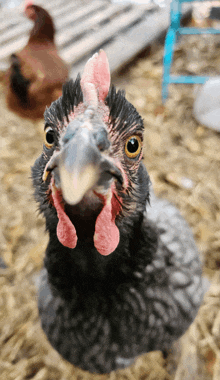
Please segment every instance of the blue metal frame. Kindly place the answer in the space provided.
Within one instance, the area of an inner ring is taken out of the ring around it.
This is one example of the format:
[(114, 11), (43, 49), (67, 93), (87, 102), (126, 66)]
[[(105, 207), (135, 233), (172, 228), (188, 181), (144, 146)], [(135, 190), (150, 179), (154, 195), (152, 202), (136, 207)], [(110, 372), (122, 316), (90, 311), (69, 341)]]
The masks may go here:
[(181, 9), (182, 3), (187, 2), (200, 1), (204, 0), (172, 0), (170, 7), (170, 25), (166, 36), (164, 48), (163, 70), (162, 89), (162, 99), (164, 103), (168, 96), (168, 88), (170, 83), (202, 84), (207, 81), (210, 77), (196, 76), (183, 76), (171, 75), (170, 72), (172, 64), (175, 45), (179, 35), (202, 34), (220, 34), (220, 30), (213, 28), (204, 28), (184, 27), (180, 27), (180, 23), (182, 15)]

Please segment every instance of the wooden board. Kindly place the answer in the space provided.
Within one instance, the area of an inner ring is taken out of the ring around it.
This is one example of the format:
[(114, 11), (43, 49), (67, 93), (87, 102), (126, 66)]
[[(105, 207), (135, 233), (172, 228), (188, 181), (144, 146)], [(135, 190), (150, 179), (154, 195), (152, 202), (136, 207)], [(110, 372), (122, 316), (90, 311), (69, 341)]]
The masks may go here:
[[(128, 62), (143, 49), (154, 41), (162, 32), (166, 30), (169, 24), (169, 5), (161, 9), (153, 3), (146, 0), (146, 4), (138, 5), (131, 2), (124, 2), (117, 4), (112, 3), (107, 0), (93, 0), (89, 2), (84, 0), (64, 0), (52, 0), (45, 5), (43, 0), (40, 0), (35, 2), (45, 7), (53, 17), (57, 31), (56, 36), (56, 43), (62, 57), (70, 66), (70, 76), (75, 77), (78, 72), (81, 72), (88, 58), (95, 52), (102, 48), (105, 50), (109, 58), (111, 71), (115, 72)], [(22, 14), (21, 9), (0, 10), (0, 27), (1, 31), (0, 40), (0, 71), (6, 70), (9, 64), (9, 58), (11, 54), (22, 49), (27, 43), (29, 34), (33, 24)]]

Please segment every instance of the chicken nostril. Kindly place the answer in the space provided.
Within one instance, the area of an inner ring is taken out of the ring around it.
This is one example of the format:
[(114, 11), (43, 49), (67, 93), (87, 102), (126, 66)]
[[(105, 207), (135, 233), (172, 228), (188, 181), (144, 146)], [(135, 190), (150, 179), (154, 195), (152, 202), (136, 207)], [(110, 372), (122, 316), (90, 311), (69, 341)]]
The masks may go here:
[(110, 143), (108, 139), (107, 132), (104, 128), (99, 130), (98, 131), (95, 135), (95, 138), (97, 146), (100, 152), (102, 152), (108, 149), (110, 145)]
[(107, 148), (106, 147), (106, 143), (105, 142), (101, 142), (100, 144), (99, 142), (97, 146), (100, 151), (101, 152), (105, 151)]
[(78, 123), (75, 121), (71, 121), (68, 126), (66, 130), (65, 134), (62, 138), (62, 142), (64, 145), (68, 143), (72, 138), (75, 134), (77, 129)]

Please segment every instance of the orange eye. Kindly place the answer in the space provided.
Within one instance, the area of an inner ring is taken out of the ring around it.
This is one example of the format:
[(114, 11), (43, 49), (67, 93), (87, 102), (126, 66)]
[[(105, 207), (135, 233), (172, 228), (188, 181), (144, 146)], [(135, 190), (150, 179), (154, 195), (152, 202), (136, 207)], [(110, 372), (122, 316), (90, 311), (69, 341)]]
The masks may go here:
[(55, 139), (55, 135), (54, 131), (51, 127), (47, 127), (44, 132), (44, 142), (47, 148), (52, 148), (54, 144)]
[(125, 152), (128, 158), (133, 158), (137, 157), (141, 150), (142, 146), (142, 142), (140, 137), (136, 135), (129, 137), (126, 142), (125, 147)]

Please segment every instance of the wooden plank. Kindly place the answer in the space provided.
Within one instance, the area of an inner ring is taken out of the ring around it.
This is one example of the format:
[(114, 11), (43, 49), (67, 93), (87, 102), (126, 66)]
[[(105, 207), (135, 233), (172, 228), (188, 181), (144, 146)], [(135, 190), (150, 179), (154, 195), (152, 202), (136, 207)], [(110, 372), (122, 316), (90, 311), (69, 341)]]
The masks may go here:
[(22, 22), (22, 15), (17, 13), (16, 18), (11, 16), (13, 15), (12, 14), (8, 15), (3, 18), (0, 22), (0, 27), (1, 33), (5, 30), (6, 30), (17, 25)]
[(0, 10), (0, 22), (3, 21), (7, 20), (11, 20), (12, 18), (12, 10), (10, 9), (4, 9), (6, 8)]
[(27, 42), (29, 37), (26, 34), (25, 36), (18, 39), (19, 40), (14, 40), (11, 42), (3, 46), (0, 46), (0, 60), (4, 60), (8, 58), (11, 54), (21, 49), (25, 46)]
[[(153, 6), (148, 4), (141, 6), (128, 3), (120, 4), (112, 4), (104, 0), (96, 0), (89, 3), (77, 3), (78, 7), (75, 9), (71, 0), (67, 0), (64, 7), (62, 0), (54, 0), (50, 5), (52, 14), (58, 31), (56, 37), (58, 48), (63, 47), (60, 51), (62, 57), (72, 65), (70, 75), (75, 77), (80, 70), (81, 73), (88, 58), (102, 47), (106, 51), (110, 64), (111, 72), (114, 73), (136, 56), (139, 52), (145, 48), (158, 38), (167, 28), (169, 24), (169, 6), (151, 13), (148, 10)], [(5, 45), (0, 45), (0, 69), (6, 70), (9, 62), (8, 58), (10, 54), (23, 48), (27, 42), (29, 35), (27, 26), (28, 22), (31, 30), (31, 24), (28, 20), (18, 14), (19, 22), (16, 27), (14, 18), (5, 20), (8, 30), (1, 36), (0, 43)], [(57, 12), (57, 16), (54, 16), (54, 12)], [(56, 8), (54, 4), (58, 4)], [(153, 8), (155, 11), (155, 4)]]
[[(125, 33), (120, 35), (118, 38), (101, 47), (106, 51), (109, 62), (111, 74), (115, 73), (137, 56), (137, 54), (157, 40), (168, 28), (170, 23), (170, 17), (169, 6), (151, 14), (144, 20), (143, 20)], [(70, 77), (75, 78), (78, 74), (83, 72), (86, 62), (92, 55), (87, 55), (80, 62), (73, 65), (70, 71)], [(183, 16), (190, 14), (192, 7), (191, 5), (185, 5), (183, 12)]]
[(57, 36), (56, 41), (59, 47), (64, 46), (69, 42), (77, 38), (84, 33), (90, 33), (94, 28), (97, 29), (101, 24), (111, 20), (115, 17), (120, 13), (130, 9), (132, 5), (125, 3), (120, 4), (110, 4), (108, 8), (105, 7), (105, 9), (97, 12), (94, 15), (90, 13), (86, 19), (81, 23), (74, 27), (72, 26), (58, 33)]
[[(16, 19), (19, 14), (22, 15), (24, 8), (24, 2), (19, 5), (18, 5), (13, 8), (8, 8), (4, 7), (0, 8), (0, 21), (8, 18), (11, 19), (16, 13)], [(34, 4), (45, 7), (45, 9), (53, 9), (55, 5), (56, 6), (64, 3), (64, 0), (51, 0), (45, 4), (45, 0), (35, 0), (34, 3)], [(71, 2), (71, 4), (73, 0), (69, 0), (65, 0), (65, 4)], [(81, 4), (81, 2), (82, 1), (78, 0), (78, 3)]]
[[(23, 34), (25, 35), (19, 36), (19, 38), (8, 43), (6, 45), (0, 46), (0, 60), (4, 60), (8, 58), (11, 54), (23, 48), (27, 42), (29, 37), (28, 34)], [(105, 3), (102, 2), (104, 1), (96, 1), (94, 2), (93, 2), (88, 6), (81, 8), (80, 8), (72, 14), (68, 15), (73, 21), (74, 22), (80, 21), (81, 18), (85, 16), (89, 13), (95, 12), (98, 9), (105, 7)], [(61, 23), (65, 25), (67, 21), (66, 18), (62, 18), (64, 19), (61, 19)]]
[(19, 38), (26, 33), (26, 34), (30, 31), (33, 26), (33, 24), (31, 21), (25, 22), (27, 21), (25, 18), (24, 22), (20, 23), (15, 27), (14, 28), (10, 28), (3, 33), (1, 35), (0, 41), (0, 45), (5, 45), (3, 44), (7, 43), (13, 39), (15, 39)]
[(118, 33), (122, 32), (125, 28), (129, 28), (133, 24), (143, 18), (144, 18), (147, 12), (146, 7), (142, 6), (138, 6), (131, 9), (131, 11), (121, 15), (113, 20), (110, 24), (95, 32), (90, 35), (83, 38), (71, 46), (61, 50), (61, 54), (64, 60), (68, 63), (72, 65), (81, 59), (90, 52), (114, 38)]
[[(16, 13), (16, 18), (20, 15), (22, 16), (24, 9), (24, 5), (20, 4), (20, 5), (13, 8), (14, 9), (8, 8), (0, 8), (0, 22), (8, 19), (10, 20)], [(51, 10), (52, 10), (58, 6), (62, 6), (64, 4), (64, 0), (50, 0), (49, 2), (45, 3), (45, 0), (35, 0), (34, 3), (35, 4), (41, 6), (50, 11)], [(71, 3), (72, 5), (73, 1), (73, 0), (65, 0), (65, 4)], [(83, 3), (79, 0), (78, 1), (78, 5), (80, 5)], [(76, 0), (74, 0), (75, 4), (76, 2)]]
[[(18, 26), (18, 33), (21, 34), (21, 32), (20, 28), (24, 25), (24, 29), (23, 32), (25, 33), (27, 28), (26, 24), (31, 22), (27, 19), (23, 13), (22, 9), (17, 9), (16, 16), (15, 15), (15, 8), (13, 14), (11, 9), (8, 10), (4, 12), (4, 16), (0, 14), (0, 23), (1, 37), (2, 39), (2, 34), (5, 30), (10, 29), (11, 29), (11, 26)], [(35, 2), (35, 4), (42, 5), (47, 10), (50, 12), (53, 18), (58, 17), (59, 17), (64, 13), (68, 13), (69, 11), (69, 6), (73, 10), (79, 7), (82, 3), (78, 1), (73, 3), (69, 0), (65, 0), (65, 4), (63, 7), (63, 0), (54, 0), (48, 4), (44, 4), (43, 1), (39, 1)], [(25, 17), (25, 21), (24, 18)]]
[(62, 17), (69, 13), (74, 11), (80, 7), (81, 7), (82, 3), (81, 2), (77, 2), (73, 1), (75, 2), (66, 3), (64, 2), (59, 5), (59, 7), (55, 7), (51, 8), (50, 12), (53, 17)]
[[(168, 28), (170, 20), (170, 14), (169, 9), (164, 9), (158, 11), (151, 15), (134, 27), (129, 31), (125, 34), (104, 48), (107, 55), (109, 59), (109, 63), (111, 68), (111, 72), (113, 73), (119, 70), (124, 64), (125, 61), (127, 63), (131, 60), (141, 51), (147, 46), (159, 38), (160, 34)], [(119, 53), (120, 51), (120, 60), (116, 58)]]
[(74, 23), (82, 21), (82, 20), (95, 12), (100, 10), (106, 8), (106, 4), (110, 4), (102, 0), (103, 1), (98, 0), (100, 1), (94, 1), (87, 5), (80, 7), (77, 11), (72, 14), (71, 13), (64, 18), (63, 18), (56, 20), (56, 25), (57, 29), (66, 28), (67, 25), (70, 25)]
[[(24, 14), (22, 18), (15, 28), (7, 28), (7, 30), (3, 33), (1, 33), (0, 45), (2, 45), (16, 37), (18, 38), (25, 34), (26, 32), (26, 34), (31, 30), (33, 26), (33, 22), (32, 22), (25, 17), (25, 15)], [(62, 13), (67, 13), (69, 16), (70, 9), (71, 7), (71, 12), (72, 12), (78, 8), (81, 3), (78, 2), (73, 5), (74, 4), (70, 3), (67, 9), (66, 5), (64, 8), (63, 6), (52, 10), (54, 11), (50, 12), (54, 20), (55, 24), (56, 24), (55, 20), (55, 15), (57, 16), (56, 17), (60, 17)], [(49, 7), (45, 7), (46, 10)]]
[[(123, 67), (125, 62), (128, 63), (139, 53), (148, 46), (152, 44), (152, 42), (157, 40), (162, 34), (166, 32), (170, 24), (170, 8), (166, 7), (159, 10), (151, 15), (145, 20), (138, 25), (133, 27), (131, 30), (108, 47), (106, 45), (106, 53), (110, 55), (109, 61), (111, 68), (111, 72), (113, 73), (119, 70)], [(185, 4), (183, 7), (182, 16), (185, 17), (191, 13), (192, 9), (192, 4)], [(116, 62), (118, 61), (114, 58), (120, 53), (121, 61)], [(126, 46), (129, 46), (129, 49), (126, 49)]]
[[(35, 2), (37, 3), (35, 4), (40, 3), (38, 4), (44, 7), (44, 5), (46, 10), (47, 9), (49, 11), (53, 11), (54, 8), (61, 6), (64, 2), (64, 0), (54, 0), (52, 1), (50, 0), (50, 2), (48, 2), (45, 4), (45, 1), (41, 1)], [(67, 4), (71, 2), (72, 4), (72, 0), (65, 0), (65, 4)]]

